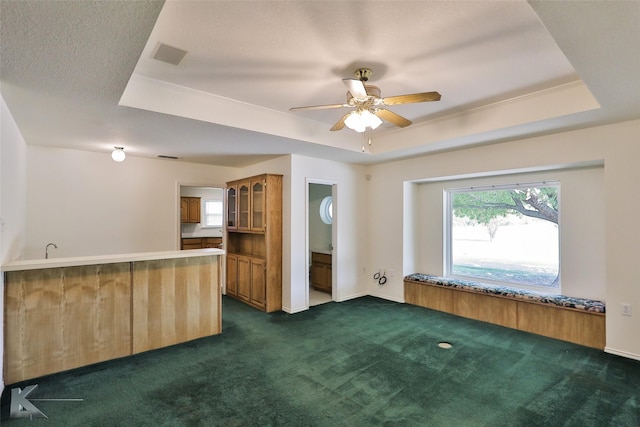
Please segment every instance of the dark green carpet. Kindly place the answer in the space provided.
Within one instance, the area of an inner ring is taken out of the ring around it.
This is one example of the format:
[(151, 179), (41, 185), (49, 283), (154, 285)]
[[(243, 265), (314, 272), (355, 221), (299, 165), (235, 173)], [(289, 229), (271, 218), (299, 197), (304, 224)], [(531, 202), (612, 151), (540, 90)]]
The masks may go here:
[[(223, 331), (222, 335), (5, 387), (2, 403), (2, 426), (38, 425), (65, 426), (501, 426), (640, 426), (640, 363), (604, 353), (600, 351), (416, 307), (367, 297), (341, 303), (329, 303), (292, 316), (281, 312), (267, 315), (228, 298), (223, 301)], [(10, 388), (36, 383), (40, 386), (31, 397), (64, 398), (84, 398), (83, 402), (34, 402), (50, 419), (8, 419)], [(448, 341), (454, 346), (447, 350), (437, 347), (440, 341)]]

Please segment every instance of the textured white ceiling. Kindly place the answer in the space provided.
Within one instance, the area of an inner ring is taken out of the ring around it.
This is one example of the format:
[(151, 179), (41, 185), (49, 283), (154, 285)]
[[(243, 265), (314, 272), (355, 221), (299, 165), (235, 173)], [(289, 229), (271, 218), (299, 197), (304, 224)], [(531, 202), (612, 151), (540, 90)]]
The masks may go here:
[[(123, 145), (131, 155), (151, 157), (161, 154), (178, 156), (187, 161), (236, 166), (248, 164), (272, 156), (293, 153), (359, 163), (374, 163), (428, 152), (640, 117), (640, 54), (636, 46), (640, 32), (640, 2), (405, 1), (185, 1), (53, 2), (1, 1), (1, 36), (0, 89), (28, 144), (49, 145), (107, 152), (112, 145)], [(401, 131), (388, 124), (374, 131), (371, 152), (360, 153), (361, 136), (351, 131), (329, 132), (329, 128), (345, 112), (341, 110), (289, 112), (291, 106), (343, 103), (347, 92), (340, 79), (349, 78), (359, 65), (373, 68), (372, 83), (380, 87), (385, 96), (436, 90), (443, 94), (440, 102), (396, 106), (391, 109), (415, 122)], [(178, 67), (151, 58), (160, 42), (188, 51)]]

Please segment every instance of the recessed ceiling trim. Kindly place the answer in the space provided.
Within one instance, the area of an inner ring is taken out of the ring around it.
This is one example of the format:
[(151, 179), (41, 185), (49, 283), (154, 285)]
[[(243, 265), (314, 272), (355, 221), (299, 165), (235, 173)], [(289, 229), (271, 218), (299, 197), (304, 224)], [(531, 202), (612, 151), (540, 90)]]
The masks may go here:
[[(600, 105), (582, 80), (566, 84), (454, 114), (415, 124), (410, 128), (386, 132), (377, 136), (373, 154), (377, 154), (437, 143), (446, 146), (446, 141), (453, 141), (458, 138), (484, 134), (490, 132), (582, 112), (598, 109)], [(398, 138), (396, 133), (402, 131), (402, 138)], [(454, 148), (441, 145), (440, 149)]]
[[(134, 73), (131, 77), (120, 100), (120, 105), (218, 124), (297, 140), (310, 142), (361, 153), (362, 140), (360, 134), (328, 132), (326, 124), (312, 120), (296, 117), (292, 114), (281, 112), (166, 82), (139, 75)], [(363, 152), (362, 157), (370, 155)]]

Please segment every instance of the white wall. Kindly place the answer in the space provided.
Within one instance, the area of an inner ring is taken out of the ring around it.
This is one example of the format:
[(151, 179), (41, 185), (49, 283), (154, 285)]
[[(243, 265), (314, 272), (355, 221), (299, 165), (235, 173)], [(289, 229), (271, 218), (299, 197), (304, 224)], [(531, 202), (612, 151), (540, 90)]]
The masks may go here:
[(225, 187), (225, 182), (234, 178), (237, 169), (172, 161), (141, 158), (130, 156), (122, 163), (112, 161), (109, 153), (100, 153), (36, 146), (28, 146), (27, 151), (27, 222), (25, 259), (43, 258), (45, 246), (50, 242), (57, 243), (58, 249), (50, 249), (50, 257), (61, 257), (173, 250), (179, 249), (179, 237), (177, 231), (179, 220), (179, 183), (208, 183), (212, 186)]
[[(403, 211), (404, 195), (411, 195), (413, 190), (407, 187), (407, 181), (475, 176), (553, 169), (575, 165), (604, 162), (604, 242), (605, 252), (604, 273), (605, 300), (607, 304), (607, 351), (640, 359), (640, 316), (635, 313), (633, 317), (621, 316), (620, 303), (629, 303), (640, 311), (640, 270), (635, 268), (640, 250), (640, 223), (634, 213), (640, 209), (640, 199), (635, 197), (637, 184), (640, 180), (640, 169), (636, 164), (640, 154), (640, 120), (617, 124), (516, 141), (436, 154), (373, 166), (367, 171), (371, 175), (370, 188), (375, 188), (369, 207), (369, 235), (377, 237), (369, 241), (367, 268), (385, 267), (395, 273), (384, 287), (370, 286), (370, 293), (394, 300), (403, 300), (402, 275), (415, 272), (403, 268), (417, 266), (414, 253), (407, 253), (412, 245), (405, 245), (403, 237), (404, 221), (418, 220)], [(585, 243), (577, 235), (564, 242), (563, 253), (580, 253), (579, 246)], [(579, 269), (583, 265), (594, 262), (587, 254), (584, 259), (574, 259), (572, 268)], [(588, 290), (600, 293), (602, 288), (592, 283)], [(562, 197), (568, 196), (563, 189)]]
[[(637, 213), (640, 208), (640, 201), (637, 196), (637, 186), (640, 181), (640, 169), (637, 162), (640, 157), (640, 121), (623, 125), (598, 129), (595, 135), (606, 153), (605, 174), (606, 234), (606, 254), (607, 318), (606, 327), (607, 339), (606, 350), (615, 354), (640, 360), (640, 271), (638, 264), (640, 249), (640, 224)], [(621, 316), (621, 303), (632, 304), (633, 317)]]
[(291, 214), (291, 312), (301, 311), (308, 308), (307, 294), (308, 264), (306, 241), (307, 189), (307, 180), (315, 181), (334, 182), (337, 188), (334, 199), (336, 239), (333, 243), (334, 249), (333, 253), (335, 269), (334, 273), (336, 293), (332, 297), (339, 302), (366, 294), (366, 288), (363, 284), (363, 270), (366, 264), (366, 247), (367, 243), (366, 228), (367, 218), (363, 210), (367, 203), (365, 167), (337, 162), (293, 155), (292, 157)]
[[(26, 208), (26, 146), (23, 138), (1, 95), (0, 96), (0, 266), (17, 257), (23, 252), (26, 226), (25, 216)], [(0, 270), (0, 395), (4, 387), (3, 375), (4, 357), (4, 275)]]

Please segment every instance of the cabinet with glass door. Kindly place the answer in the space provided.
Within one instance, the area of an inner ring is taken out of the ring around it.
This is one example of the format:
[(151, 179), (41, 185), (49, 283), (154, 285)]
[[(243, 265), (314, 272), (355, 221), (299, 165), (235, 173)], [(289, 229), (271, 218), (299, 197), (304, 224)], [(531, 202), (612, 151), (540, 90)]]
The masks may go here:
[(250, 185), (248, 182), (238, 183), (238, 223), (237, 230), (249, 230), (250, 201)]
[(227, 187), (226, 191), (227, 207), (227, 220), (226, 224), (228, 230), (233, 230), (237, 229), (237, 186), (232, 185)]
[(227, 295), (267, 312), (282, 310), (282, 175), (265, 174), (227, 183), (227, 188), (236, 190), (227, 192), (227, 206), (235, 202), (237, 207), (233, 216), (228, 210), (227, 233)]
[(265, 226), (264, 219), (265, 199), (264, 194), (265, 186), (263, 180), (251, 181), (251, 224), (250, 229), (253, 231), (263, 231)]

